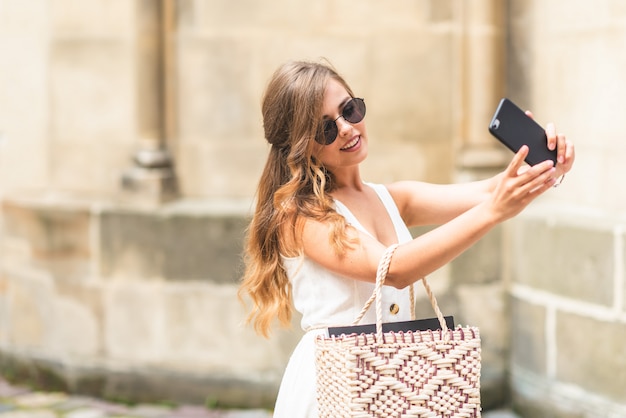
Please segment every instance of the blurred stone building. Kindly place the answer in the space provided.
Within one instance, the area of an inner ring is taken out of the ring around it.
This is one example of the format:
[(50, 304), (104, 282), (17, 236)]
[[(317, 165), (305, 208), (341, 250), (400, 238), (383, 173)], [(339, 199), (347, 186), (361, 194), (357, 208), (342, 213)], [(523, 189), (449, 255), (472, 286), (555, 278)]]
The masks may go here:
[[(502, 169), (512, 156), (486, 130), (498, 100), (505, 95), (533, 112), (542, 125), (551, 120), (577, 144), (577, 163), (561, 187), (549, 192), (518, 217), (502, 226), (430, 279), (443, 309), (461, 322), (480, 326), (483, 339), (483, 408), (512, 402), (525, 417), (626, 417), (626, 325), (624, 257), (626, 147), (624, 118), (626, 89), (626, 3), (620, 0), (507, 0), (277, 1), (165, 0), (0, 0), (0, 374), (64, 390), (132, 400), (168, 399), (242, 406), (271, 406), (286, 361), (300, 333), (296, 317), (293, 330), (278, 331), (267, 341), (242, 324), (245, 312), (236, 297), (242, 241), (258, 178), (268, 150), (261, 131), (260, 99), (267, 80), (278, 65), (289, 59), (329, 59), (367, 103), (371, 152), (363, 175), (376, 183), (408, 178), (442, 183), (483, 178)], [(424, 296), (417, 302), (420, 316), (433, 316)]]

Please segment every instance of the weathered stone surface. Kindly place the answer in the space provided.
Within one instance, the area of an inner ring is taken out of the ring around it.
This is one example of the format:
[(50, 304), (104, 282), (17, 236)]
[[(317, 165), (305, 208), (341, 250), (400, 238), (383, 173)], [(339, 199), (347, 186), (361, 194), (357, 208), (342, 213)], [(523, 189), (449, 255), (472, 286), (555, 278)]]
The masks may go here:
[(598, 228), (570, 223), (552, 222), (542, 218), (521, 217), (512, 222), (512, 253), (518, 255), (511, 261), (513, 281), (566, 297), (582, 301), (609, 306), (613, 303), (613, 286), (614, 270), (613, 233), (611, 229)]
[(12, 201), (6, 198), (3, 202), (4, 233), (10, 238), (22, 239), (31, 246), (30, 253), (34, 258), (48, 259), (67, 257), (87, 258), (89, 254), (88, 238), (89, 214), (87, 208), (64, 208), (57, 205), (47, 206), (25, 201)]
[(558, 351), (556, 376), (559, 381), (576, 385), (592, 393), (608, 397), (615, 402), (626, 403), (626, 394), (623, 389), (626, 385), (626, 349), (626, 324), (609, 318), (598, 320), (570, 313), (559, 313), (557, 318), (556, 339)]
[(497, 282), (502, 280), (503, 258), (505, 254), (503, 247), (502, 228), (495, 228), (473, 246), (450, 263), (451, 271), (455, 284), (483, 284)]
[[(301, 333), (280, 331), (269, 341), (256, 336), (251, 328), (243, 325), (245, 312), (237, 297), (244, 227), (248, 219), (240, 204), (224, 202), (208, 204), (177, 202), (155, 211), (135, 210), (110, 204), (86, 206), (68, 202), (45, 205), (41, 200), (21, 198), (5, 201), (6, 217), (10, 222), (1, 244), (14, 256), (3, 260), (0, 287), (0, 310), (3, 325), (0, 340), (6, 361), (0, 365), (2, 373), (60, 388), (120, 397), (154, 399), (160, 396), (181, 396), (184, 391), (195, 402), (202, 402), (208, 393), (217, 401), (228, 405), (249, 406), (255, 404), (270, 405), (284, 366)], [(94, 269), (59, 269), (51, 260), (90, 266)], [(176, 376), (177, 387), (170, 387), (169, 375)], [(255, 397), (244, 396), (252, 387), (259, 395)], [(134, 249), (137, 260), (130, 259), (129, 248)], [(161, 260), (163, 264), (151, 265), (153, 259)], [(131, 262), (139, 263), (139, 268), (133, 271)], [(134, 370), (126, 375), (118, 370)], [(143, 375), (143, 369), (155, 371)], [(196, 260), (207, 269), (198, 268)]]
[(100, 272), (104, 277), (179, 280), (208, 280), (221, 283), (237, 283), (242, 271), (241, 258), (244, 232), (248, 222), (247, 217), (236, 214), (223, 214), (207, 216), (175, 211), (151, 212), (113, 209), (103, 211), (100, 216), (99, 247), (101, 251), (100, 260)]
[(518, 367), (534, 372), (539, 375), (545, 375), (547, 371), (546, 346), (546, 331), (545, 329), (546, 317), (545, 307), (533, 304), (513, 298), (511, 301), (511, 362)]

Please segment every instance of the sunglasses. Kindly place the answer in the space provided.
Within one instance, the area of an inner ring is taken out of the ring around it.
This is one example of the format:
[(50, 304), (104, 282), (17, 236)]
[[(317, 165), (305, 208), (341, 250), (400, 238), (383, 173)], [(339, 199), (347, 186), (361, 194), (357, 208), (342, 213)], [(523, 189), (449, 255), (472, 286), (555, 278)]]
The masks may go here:
[(316, 136), (316, 141), (323, 145), (330, 145), (336, 140), (338, 133), (338, 127), (336, 121), (343, 116), (344, 120), (352, 124), (358, 123), (362, 121), (366, 112), (366, 106), (362, 98), (351, 98), (344, 106), (340, 115), (335, 120), (325, 120), (323, 123), (323, 137)]

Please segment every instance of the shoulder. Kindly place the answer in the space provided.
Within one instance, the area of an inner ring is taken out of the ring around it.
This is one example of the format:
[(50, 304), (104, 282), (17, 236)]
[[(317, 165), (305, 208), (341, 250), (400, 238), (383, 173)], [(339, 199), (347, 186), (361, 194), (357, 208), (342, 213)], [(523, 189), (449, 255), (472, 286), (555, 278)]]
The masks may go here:
[(441, 194), (445, 186), (437, 185), (429, 183), (417, 181), (399, 181), (385, 185), (387, 189), (395, 202), (401, 216), (408, 226), (415, 226), (421, 224), (424, 220), (422, 217), (433, 211), (438, 211), (435, 207), (442, 201)]
[(411, 203), (415, 197), (420, 195), (420, 192), (423, 188), (423, 183), (415, 181), (398, 181), (384, 185), (388, 192), (395, 202), (401, 214), (405, 213), (404, 212)]

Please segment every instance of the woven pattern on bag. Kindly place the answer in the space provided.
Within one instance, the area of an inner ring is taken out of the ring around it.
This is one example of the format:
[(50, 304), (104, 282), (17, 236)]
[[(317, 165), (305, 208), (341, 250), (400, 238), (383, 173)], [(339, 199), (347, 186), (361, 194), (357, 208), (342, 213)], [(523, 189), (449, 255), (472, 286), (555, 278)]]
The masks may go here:
[(355, 417), (364, 418), (378, 417), (397, 418), (430, 417), (481, 417), (480, 398), (480, 337), (477, 327), (459, 328), (453, 331), (449, 330), (445, 339), (441, 331), (429, 331), (401, 333), (385, 333), (382, 344), (374, 333), (336, 337), (318, 337), (316, 355), (319, 418)]

